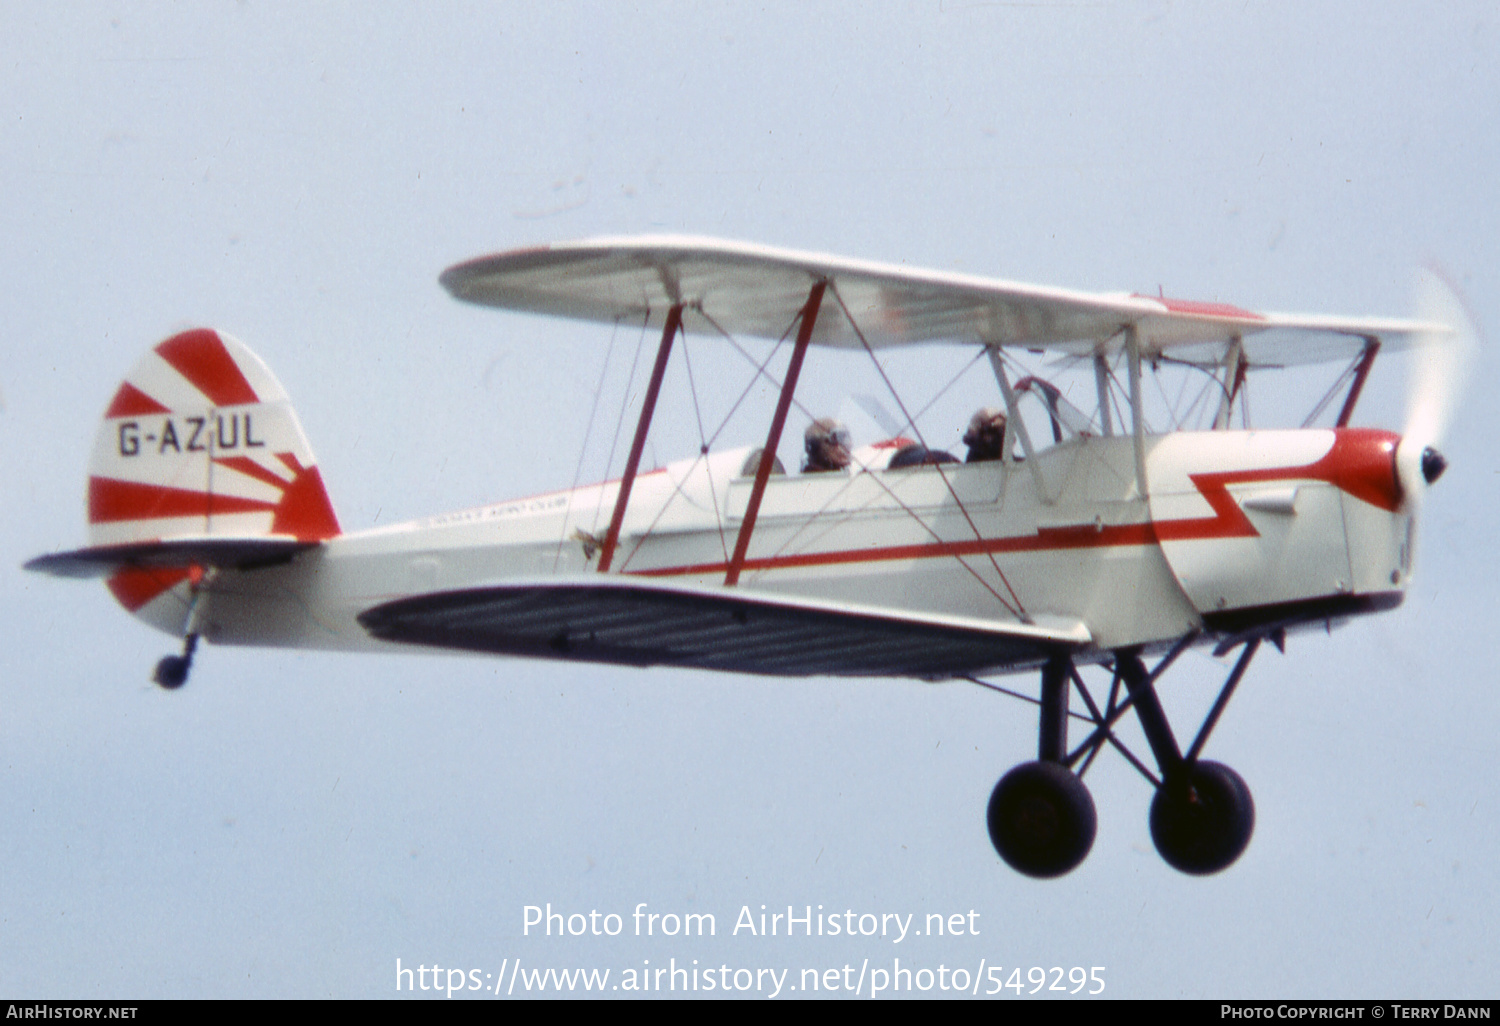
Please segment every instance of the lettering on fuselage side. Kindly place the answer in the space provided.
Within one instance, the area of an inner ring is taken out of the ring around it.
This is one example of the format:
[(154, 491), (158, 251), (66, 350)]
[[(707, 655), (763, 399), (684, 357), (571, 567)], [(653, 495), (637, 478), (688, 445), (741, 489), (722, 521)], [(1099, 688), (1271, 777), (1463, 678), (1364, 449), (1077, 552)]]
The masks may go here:
[(121, 421), (118, 427), (118, 455), (125, 457), (139, 456), (144, 451), (162, 455), (170, 451), (174, 453), (224, 452), (245, 448), (257, 448), (266, 446), (264, 439), (256, 436), (251, 412), (214, 416), (211, 424), (209, 417), (164, 418), (158, 431), (143, 431), (140, 420)]

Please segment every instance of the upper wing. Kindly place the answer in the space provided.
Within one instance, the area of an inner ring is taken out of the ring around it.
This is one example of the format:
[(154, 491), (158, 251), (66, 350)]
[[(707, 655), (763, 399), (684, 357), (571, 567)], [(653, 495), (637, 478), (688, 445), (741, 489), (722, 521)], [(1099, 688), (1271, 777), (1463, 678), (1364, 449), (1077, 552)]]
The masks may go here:
[(538, 581), (427, 594), (379, 605), (359, 615), (359, 622), (378, 639), (473, 651), (642, 666), (665, 665), (781, 676), (898, 676), (939, 679), (961, 674), (1036, 665), (1058, 650), (1082, 648), (1092, 641), (1086, 628), (1054, 629), (1024, 625), (996, 625), (972, 619), (894, 615), (885, 611), (743, 592), (602, 579), (595, 581)]
[(1399, 349), (1421, 331), (1445, 331), (1444, 326), (1386, 318), (1353, 318), (1256, 313), (1228, 305), (1119, 294), (1097, 294), (696, 237), (645, 236), (562, 243), (479, 258), (447, 269), (440, 281), (456, 298), (485, 305), (602, 322), (628, 318), (661, 324), (669, 307), (680, 302), (701, 316), (686, 315), (683, 329), (700, 334), (728, 333), (772, 339), (785, 335), (816, 281), (828, 281), (832, 287), (817, 321), (813, 344), (858, 348), (861, 335), (875, 347), (928, 342), (982, 343), (1054, 349), (1077, 355), (1117, 352), (1124, 327), (1135, 325), (1148, 358), (1172, 349), (1173, 357), (1204, 363), (1222, 362), (1224, 344), (1239, 336), (1253, 364), (1303, 363), (1345, 358), (1372, 335)]

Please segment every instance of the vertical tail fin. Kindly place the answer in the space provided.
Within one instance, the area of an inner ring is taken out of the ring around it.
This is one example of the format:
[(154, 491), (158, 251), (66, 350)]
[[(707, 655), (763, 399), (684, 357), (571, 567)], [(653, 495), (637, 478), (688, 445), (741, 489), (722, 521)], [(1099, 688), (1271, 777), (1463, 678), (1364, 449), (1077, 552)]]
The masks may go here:
[[(191, 537), (234, 538), (288, 537), (303, 541), (325, 540), (341, 532), (309, 445), (284, 389), (264, 363), (242, 343), (210, 329), (195, 329), (171, 337), (145, 354), (118, 389), (104, 415), (90, 462), (87, 504), (90, 545), (103, 546)], [(123, 570), (110, 579), (110, 589), (126, 608), (156, 622), (146, 608), (176, 590), (187, 591), (196, 569)], [(186, 608), (186, 601), (173, 601), (170, 607)]]

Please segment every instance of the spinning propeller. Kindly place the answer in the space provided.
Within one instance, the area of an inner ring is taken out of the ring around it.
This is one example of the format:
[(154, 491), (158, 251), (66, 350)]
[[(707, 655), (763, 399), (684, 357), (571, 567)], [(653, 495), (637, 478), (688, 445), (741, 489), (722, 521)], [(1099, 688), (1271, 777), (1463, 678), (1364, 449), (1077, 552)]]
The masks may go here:
[(1418, 507), (1427, 487), (1436, 482), (1448, 464), (1437, 447), (1443, 439), (1464, 386), (1466, 372), (1476, 346), (1476, 331), (1467, 310), (1454, 289), (1439, 275), (1430, 270), (1423, 273), (1417, 283), (1417, 316), (1425, 322), (1450, 326), (1445, 330), (1432, 330), (1417, 336), (1409, 389), (1406, 422), (1396, 454), (1396, 466), (1402, 490), (1410, 507)]

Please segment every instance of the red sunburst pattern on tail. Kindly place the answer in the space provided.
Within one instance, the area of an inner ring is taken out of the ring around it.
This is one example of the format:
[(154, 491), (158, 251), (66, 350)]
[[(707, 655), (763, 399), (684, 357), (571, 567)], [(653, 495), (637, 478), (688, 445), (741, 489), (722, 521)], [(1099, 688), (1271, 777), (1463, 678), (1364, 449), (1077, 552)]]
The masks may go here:
[(126, 381), (121, 384), (105, 414), (105, 419), (112, 419), (145, 415), (170, 413), (169, 409)]
[(243, 513), (272, 513), (270, 534), (292, 536), (301, 541), (322, 541), (340, 534), (340, 529), (317, 467), (302, 467), (292, 453), (276, 453), (276, 457), (294, 472), (287, 478), (276, 475), (249, 457), (213, 458), (213, 462), (272, 486), (282, 494), (276, 502), (225, 494), (96, 477), (90, 479), (88, 501), (89, 523), (96, 524), (199, 517), (211, 522), (212, 517)]
[(193, 384), (216, 406), (232, 406), (258, 403), (260, 399), (218, 334), (210, 329), (196, 329), (176, 335), (157, 346), (155, 352)]
[[(125, 544), (191, 536), (252, 537), (274, 535), (311, 543), (339, 535), (340, 527), (314, 459), (284, 390), (263, 362), (241, 343), (210, 329), (194, 329), (174, 335), (145, 354), (114, 394), (104, 415), (90, 467), (87, 508), (92, 544)], [(191, 582), (192, 567), (121, 571), (109, 580), (110, 590), (128, 610), (143, 610)]]

